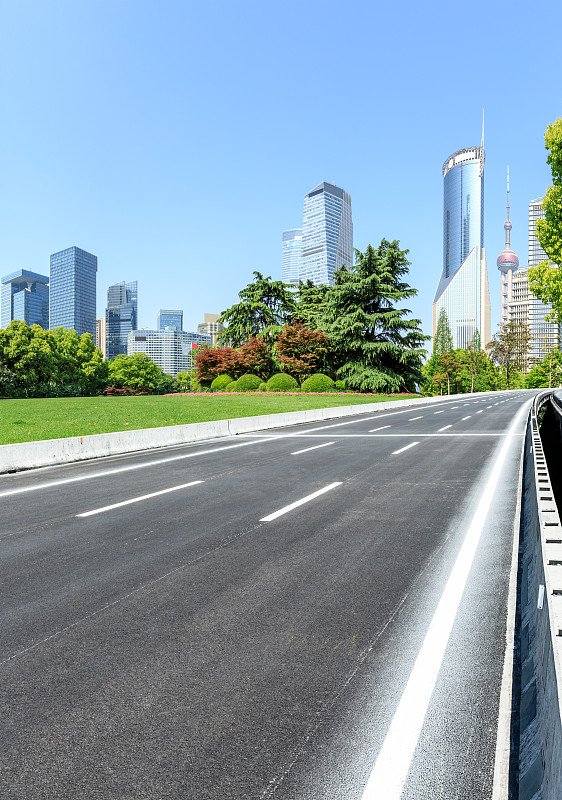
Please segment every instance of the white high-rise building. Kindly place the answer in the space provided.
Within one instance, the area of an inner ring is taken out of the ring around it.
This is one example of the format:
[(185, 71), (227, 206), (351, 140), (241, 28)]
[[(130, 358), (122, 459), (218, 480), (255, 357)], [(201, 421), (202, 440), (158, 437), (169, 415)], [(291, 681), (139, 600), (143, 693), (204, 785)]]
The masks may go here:
[(302, 252), (299, 276), (302, 281), (310, 280), (315, 284), (334, 284), (334, 273), (343, 265), (349, 267), (353, 266), (353, 227), (350, 195), (342, 189), (331, 183), (322, 182), (305, 196), (304, 201), (302, 236)]
[(480, 336), (481, 347), (484, 348), (491, 338), (491, 312), (484, 242), (484, 168), (485, 154), (482, 140), (481, 146), (468, 148), (453, 153), (443, 164), (444, 193), (443, 216), (443, 268), (433, 304), (432, 335), (435, 336), (441, 308), (446, 309), (455, 348), (466, 348), (477, 330)]
[(212, 336), (205, 334), (180, 331), (170, 327), (163, 330), (151, 330), (143, 329), (130, 331), (127, 341), (127, 355), (131, 356), (139, 352), (145, 353), (168, 374), (174, 377), (182, 370), (191, 370), (194, 365), (194, 358), (200, 346), (205, 344), (212, 345)]

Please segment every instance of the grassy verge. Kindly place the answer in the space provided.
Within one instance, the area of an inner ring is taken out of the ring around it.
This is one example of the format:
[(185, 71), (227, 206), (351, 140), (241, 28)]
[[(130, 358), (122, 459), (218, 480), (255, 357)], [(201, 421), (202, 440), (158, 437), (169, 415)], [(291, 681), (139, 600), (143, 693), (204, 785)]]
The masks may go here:
[[(384, 395), (324, 394), (320, 395), (196, 394), (197, 395), (23, 399), (0, 399), (0, 444), (16, 443), (137, 429), (149, 428), (301, 410), (388, 401), (399, 397)], [(404, 398), (411, 395), (400, 395)]]

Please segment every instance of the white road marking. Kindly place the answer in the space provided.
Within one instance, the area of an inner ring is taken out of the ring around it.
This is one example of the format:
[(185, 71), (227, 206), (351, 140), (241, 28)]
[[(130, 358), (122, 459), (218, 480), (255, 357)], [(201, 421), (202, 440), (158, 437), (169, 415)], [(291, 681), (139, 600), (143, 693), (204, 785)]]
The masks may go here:
[(492, 405), (490, 405), (486, 407), (487, 409), (492, 408)]
[(370, 430), (369, 433), (374, 433), (374, 432), (389, 428), (392, 426), (390, 425), (386, 425), (384, 426), (383, 426)]
[[(197, 450), (179, 455), (143, 462), (122, 467), (108, 469), (63, 479), (56, 479), (52, 481), (17, 488), (0, 492), (0, 498), (43, 489), (47, 489), (70, 483), (105, 477), (115, 474), (156, 466), (163, 464), (204, 455), (210, 455), (237, 448), (248, 446), (257, 443), (253, 441), (245, 441), (240, 443), (219, 447), (209, 450)], [(274, 436), (266, 435), (261, 441), (274, 440), (280, 438), (285, 438), (291, 434)], [(126, 456), (138, 455), (138, 451), (134, 453), (120, 454)]]
[(469, 415), (461, 419), (461, 421), (464, 421), (472, 417), (470, 416), (472, 415)]
[(411, 418), (407, 421), (412, 421), (417, 420), (423, 418), (423, 416), (416, 416), (418, 417)]
[(442, 411), (437, 411), (433, 413), (435, 414), (440, 414), (445, 412), (441, 410)]
[(261, 522), (267, 522), (272, 521), (279, 517), (304, 504), (329, 491), (343, 484), (340, 482), (335, 482), (297, 501), (289, 505), (284, 507), (273, 513), (259, 520)]
[(420, 443), (416, 441), (417, 442), (413, 442), (406, 446), (398, 450), (391, 453), (391, 455), (396, 455), (401, 453), (409, 449), (418, 444)]
[(291, 453), (291, 455), (296, 455), (308, 452), (312, 450), (313, 450), (335, 444), (335, 442), (328, 442), (321, 444), (307, 448), (297, 451)]
[(483, 410), (480, 410), (476, 412), (478, 414), (483, 413)]
[(473, 561), (513, 435), (528, 407), (527, 403), (521, 408), (514, 421), (495, 461), (480, 501), (473, 517), (409, 678), (362, 796), (362, 800), (400, 800), (410, 766), (421, 732), (431, 698)]
[(455, 406), (450, 409), (453, 410), (454, 410), (458, 408), (458, 406)]
[(75, 515), (77, 517), (86, 517), (101, 513), (141, 501), (172, 492), (203, 483), (205, 481), (197, 480), (189, 483), (180, 485), (141, 496), (93, 510)]
[(438, 429), (438, 432), (441, 432), (446, 430), (452, 427), (452, 424), (450, 424)]

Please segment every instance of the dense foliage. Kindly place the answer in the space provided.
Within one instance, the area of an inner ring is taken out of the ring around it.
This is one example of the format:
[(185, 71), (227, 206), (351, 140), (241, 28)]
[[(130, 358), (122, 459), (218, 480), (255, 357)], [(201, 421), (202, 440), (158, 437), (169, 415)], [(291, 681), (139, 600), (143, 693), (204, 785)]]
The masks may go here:
[(108, 383), (108, 364), (104, 361), (100, 350), (96, 349), (91, 334), (85, 333), (80, 336), (73, 330), (61, 328), (46, 330), (37, 325), (30, 326), (21, 321), (13, 321), (6, 329), (0, 329), (0, 395), (12, 397), (55, 397), (80, 394), (87, 395), (98, 394)]
[(164, 393), (172, 391), (175, 387), (173, 379), (168, 375), (145, 353), (136, 353), (131, 356), (119, 355), (109, 363), (109, 379), (112, 385), (119, 388), (124, 387), (156, 393)]
[(552, 172), (552, 184), (547, 190), (543, 203), (546, 218), (537, 220), (536, 227), (536, 234), (540, 244), (548, 258), (537, 266), (528, 269), (529, 285), (532, 293), (543, 302), (553, 304), (549, 317), (553, 321), (562, 323), (562, 154), (562, 117), (547, 127), (545, 134), (545, 147), (549, 152), (547, 160)]
[(505, 376), (507, 389), (514, 388), (512, 377), (516, 373), (520, 372), (525, 369), (527, 365), (529, 346), (531, 339), (531, 334), (528, 326), (520, 322), (509, 322), (502, 325), (491, 341), (487, 346), (492, 362), (499, 366)]
[(238, 293), (240, 301), (222, 313), (218, 321), (227, 326), (226, 330), (219, 337), (221, 344), (237, 347), (241, 345), (272, 327), (279, 327), (290, 321), (295, 310), (295, 300), (290, 285), (286, 284), (281, 281), (273, 281), (269, 276), (265, 277), (259, 272), (254, 272), (254, 281)]

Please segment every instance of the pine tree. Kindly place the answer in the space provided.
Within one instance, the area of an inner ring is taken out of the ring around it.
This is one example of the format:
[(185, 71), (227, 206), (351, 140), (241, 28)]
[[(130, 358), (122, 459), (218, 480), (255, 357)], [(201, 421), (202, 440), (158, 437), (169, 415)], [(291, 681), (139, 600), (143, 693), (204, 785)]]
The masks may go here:
[(398, 241), (389, 242), (384, 238), (376, 249), (369, 245), (365, 253), (355, 250), (356, 264), (350, 268), (343, 267), (336, 272), (335, 285), (326, 295), (326, 310), (319, 326), (328, 334), (333, 350), (337, 375), (345, 381), (348, 387), (363, 391), (383, 392), (412, 391), (422, 378), (421, 368), (424, 351), (423, 343), (429, 338), (422, 333), (420, 320), (407, 318), (410, 310), (396, 308), (396, 304), (418, 293), (401, 279), (408, 271), (407, 250), (400, 250)]

